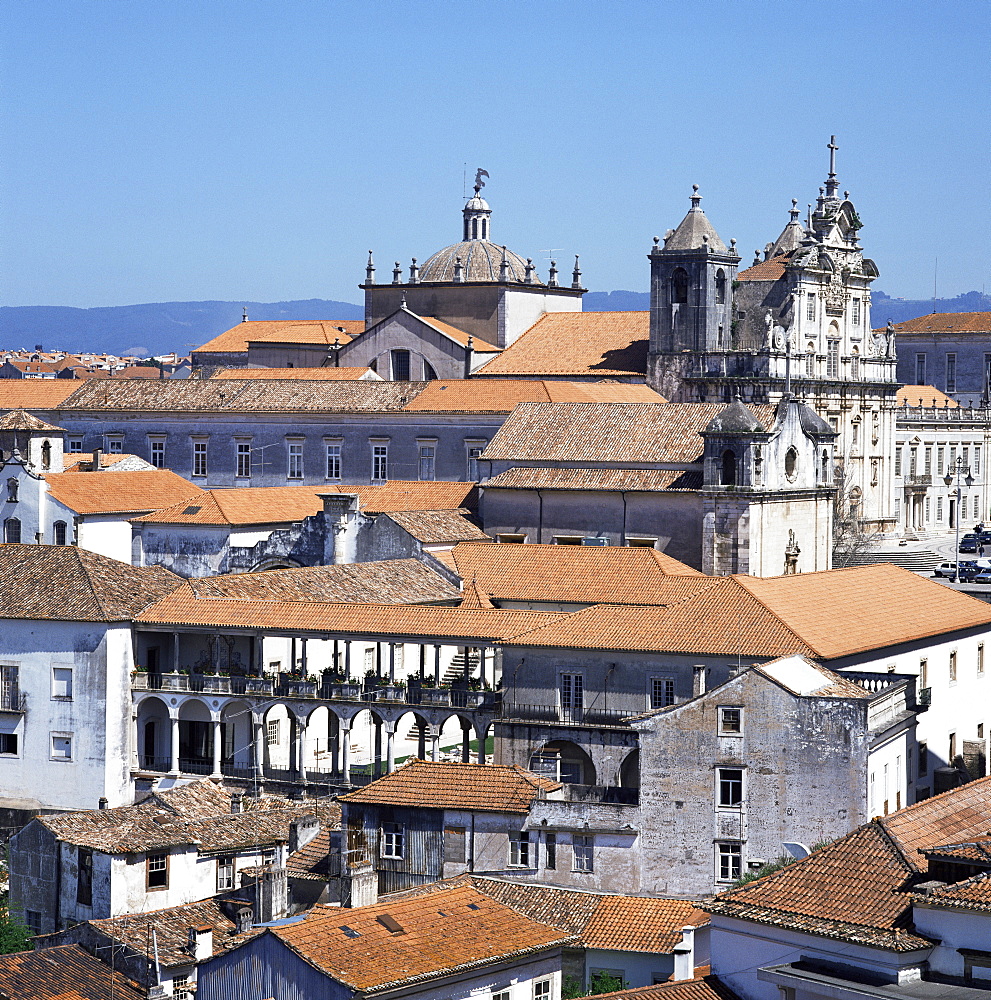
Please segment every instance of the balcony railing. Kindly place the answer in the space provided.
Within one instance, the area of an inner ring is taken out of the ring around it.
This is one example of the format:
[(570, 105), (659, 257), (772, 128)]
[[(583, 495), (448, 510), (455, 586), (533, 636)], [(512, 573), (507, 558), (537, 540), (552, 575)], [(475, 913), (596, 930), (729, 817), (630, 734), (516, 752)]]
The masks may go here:
[(25, 712), (27, 703), (26, 694), (17, 688), (5, 689), (0, 696), (0, 711), (5, 712), (9, 712), (21, 714)]
[(539, 704), (529, 704), (512, 701), (504, 701), (499, 708), (499, 718), (503, 720), (561, 723), (589, 726), (604, 725), (610, 726), (624, 725), (627, 718), (638, 713), (637, 709), (626, 708), (622, 709), (602, 708), (596, 706), (580, 707)]
[(933, 478), (931, 474), (909, 474), (904, 477), (904, 485), (912, 487), (927, 487), (932, 486), (932, 480)]

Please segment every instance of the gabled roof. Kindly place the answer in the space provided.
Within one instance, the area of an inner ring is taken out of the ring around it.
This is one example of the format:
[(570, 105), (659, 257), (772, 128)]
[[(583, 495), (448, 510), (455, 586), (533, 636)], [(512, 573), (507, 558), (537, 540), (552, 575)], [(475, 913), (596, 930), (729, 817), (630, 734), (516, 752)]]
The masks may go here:
[[(644, 547), (574, 546), (536, 544), (514, 545), (461, 543), (452, 552), (455, 569), (464, 581), (473, 581), (482, 593), (497, 600), (543, 601), (592, 603), (605, 602), (643, 605), (679, 601), (698, 588), (694, 581), (709, 579), (694, 569), (656, 550)], [(687, 592), (672, 581), (689, 577)]]
[(515, 379), (478, 379), (464, 380), (434, 380), (405, 408), (409, 411), (436, 411), (509, 412), (522, 402), (606, 402), (611, 403), (662, 402), (663, 398), (646, 385), (611, 382), (584, 383), (553, 380)]
[(946, 408), (957, 408), (959, 404), (953, 399), (934, 387), (923, 385), (903, 385), (897, 390), (896, 397), (898, 405), (905, 406), (916, 406)]
[(467, 517), (468, 510), (438, 510), (436, 511), (421, 511), (391, 512), (380, 515), (391, 520), (414, 538), (423, 544), (436, 544), (469, 540), (489, 541), (488, 536)]
[[(466, 347), (470, 336), (467, 332), (460, 329), (435, 317), (413, 314), (418, 319), (460, 345)], [(501, 348), (482, 339), (472, 336), (473, 350), (483, 353), (499, 353)]]
[(895, 334), (906, 333), (991, 333), (991, 312), (945, 312), (928, 314), (894, 324)]
[(497, 357), (489, 361), (475, 373), (476, 377), (502, 377), (515, 375), (528, 377), (569, 375), (604, 378), (616, 376), (646, 376), (649, 337), (649, 311), (621, 312), (548, 312)]
[(480, 485), (484, 488), (519, 489), (539, 489), (626, 492), (681, 490), (700, 490), (703, 485), (702, 470), (626, 469), (583, 469), (535, 467), (520, 467), (510, 469), (486, 480)]
[(601, 1000), (674, 1000), (741, 1000), (738, 996), (714, 975), (703, 975), (689, 980), (671, 981), (650, 986), (629, 989), (598, 995)]
[(0, 618), (111, 622), (125, 621), (181, 585), (182, 579), (162, 567), (136, 568), (114, 559), (72, 546), (57, 546), (0, 543)]
[[(114, 453), (100, 452), (99, 470), (109, 470), (114, 472), (127, 471), (147, 471), (155, 468), (150, 463), (136, 455), (127, 453)], [(63, 472), (93, 472), (93, 452), (66, 452), (63, 458)]]
[(331, 841), (332, 830), (328, 827), (323, 829), (311, 840), (301, 848), (289, 855), (286, 862), (288, 878), (325, 882), (334, 872), (331, 855), (332, 846)]
[[(484, 459), (537, 462), (622, 462), (641, 466), (646, 463), (683, 464), (700, 462), (704, 445), (701, 433), (724, 408), (722, 403), (536, 403), (521, 403), (493, 436), (483, 455)], [(768, 428), (774, 422), (774, 407), (757, 405), (751, 408), (756, 419)]]
[(270, 342), (313, 343), (330, 346), (336, 338), (345, 344), (354, 336), (364, 331), (363, 320), (315, 321), (286, 320), (282, 321), (250, 321), (240, 323), (197, 348), (194, 352), (227, 353), (241, 353), (247, 351), (248, 342)]
[(218, 597), (272, 600), (392, 604), (413, 604), (458, 601), (460, 591), (418, 560), (413, 558), (235, 574), (189, 579), (186, 586), (199, 598)]
[(220, 369), (212, 374), (209, 378), (222, 380), (243, 379), (279, 380), (283, 379), (321, 381), (368, 379), (377, 380), (378, 378), (369, 367), (329, 367), (315, 367), (262, 368), (238, 367)]
[(131, 472), (50, 473), (45, 475), (50, 494), (63, 505), (79, 514), (126, 513), (145, 512), (198, 498), (205, 491), (168, 469), (151, 469)]
[(146, 1000), (147, 991), (121, 973), (76, 945), (63, 945), (57, 947), (0, 955), (0, 993), (14, 1000)]
[(534, 800), (561, 788), (561, 784), (534, 774), (516, 765), (511, 766), (465, 763), (443, 763), (413, 759), (392, 772), (364, 787), (339, 797), (339, 801), (350, 804), (365, 804), (526, 814)]
[(46, 410), (57, 409), (63, 401), (79, 388), (71, 380), (19, 379), (0, 379), (0, 411), (21, 408), (28, 410)]
[(308, 963), (356, 990), (372, 992), (417, 981), (423, 982), (497, 962), (558, 948), (571, 941), (557, 929), (535, 921), (465, 885), (432, 893), (385, 901), (371, 906), (349, 909), (321, 908), (311, 911), (305, 920), (267, 930)]
[(751, 281), (773, 281), (782, 278), (786, 271), (786, 267), (791, 258), (793, 250), (770, 258), (755, 264), (748, 268), (737, 272), (736, 280), (744, 282)]
[(712, 913), (783, 927), (821, 936), (902, 952), (931, 947), (933, 942), (913, 932), (910, 889), (926, 878), (919, 850), (945, 841), (947, 834), (979, 836), (991, 825), (991, 778), (983, 778), (877, 819), (795, 863), (761, 879), (719, 895), (703, 906)]
[(0, 416), (0, 431), (24, 431), (44, 433), (63, 433), (64, 429), (53, 425), (41, 420), (23, 409), (13, 409)]

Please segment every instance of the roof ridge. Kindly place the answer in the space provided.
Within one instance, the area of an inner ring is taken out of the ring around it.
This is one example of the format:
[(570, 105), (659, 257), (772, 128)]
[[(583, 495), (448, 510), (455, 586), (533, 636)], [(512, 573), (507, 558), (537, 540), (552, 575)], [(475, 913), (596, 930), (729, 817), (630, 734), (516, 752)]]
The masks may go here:
[(817, 650), (801, 636), (775, 611), (766, 604), (761, 598), (745, 585), (744, 580), (753, 580), (757, 578), (744, 574), (733, 574), (725, 578), (733, 581), (757, 604), (801, 644), (806, 650), (810, 651), (809, 655), (816, 659), (825, 655)]

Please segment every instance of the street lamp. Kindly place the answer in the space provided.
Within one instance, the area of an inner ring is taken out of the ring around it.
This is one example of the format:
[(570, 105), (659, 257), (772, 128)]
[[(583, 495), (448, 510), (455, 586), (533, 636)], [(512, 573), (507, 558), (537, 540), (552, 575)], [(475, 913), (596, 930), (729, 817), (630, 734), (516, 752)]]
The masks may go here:
[(964, 482), (969, 489), (973, 484), (975, 479), (971, 476), (969, 467), (964, 468), (962, 457), (958, 455), (955, 465), (951, 466), (944, 478), (944, 483), (950, 488), (956, 480), (956, 506), (955, 510), (956, 534), (954, 575), (953, 582), (959, 583), (959, 556), (961, 508), (961, 477), (964, 476)]

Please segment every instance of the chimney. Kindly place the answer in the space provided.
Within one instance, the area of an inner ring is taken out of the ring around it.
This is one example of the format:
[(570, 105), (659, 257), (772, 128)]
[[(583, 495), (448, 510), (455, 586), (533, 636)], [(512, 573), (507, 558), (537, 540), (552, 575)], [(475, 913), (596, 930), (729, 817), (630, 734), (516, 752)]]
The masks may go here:
[(695, 664), (693, 667), (693, 697), (699, 696), (705, 693), (706, 689), (706, 668), (705, 664)]
[(213, 956), (213, 927), (208, 924), (189, 928), (187, 950), (197, 964)]
[(287, 875), (285, 868), (271, 868), (261, 874), (255, 886), (255, 902), (254, 923), (266, 923), (280, 919), (286, 915), (287, 909), (288, 890)]
[(306, 815), (291, 822), (289, 830), (288, 852), (292, 854), (313, 840), (320, 833), (320, 823), (316, 815)]
[(694, 940), (695, 930), (694, 926), (683, 926), (682, 931), (682, 941), (673, 948), (674, 961), (674, 967), (672, 979), (676, 981), (693, 979), (695, 966), (695, 944)]
[(101, 470), (102, 448), (98, 447), (93, 449), (92, 456), (92, 471), (97, 472)]
[(243, 812), (243, 805), (244, 793), (240, 791), (235, 791), (231, 793), (230, 800), (230, 810), (231, 814), (239, 814)]
[(98, 801), (98, 809), (103, 810), (107, 809), (109, 804), (108, 800), (105, 796), (101, 796)]
[(378, 902), (378, 874), (370, 861), (364, 860), (345, 866), (342, 874), (341, 897), (341, 905), (354, 908), (364, 906), (373, 905)]

